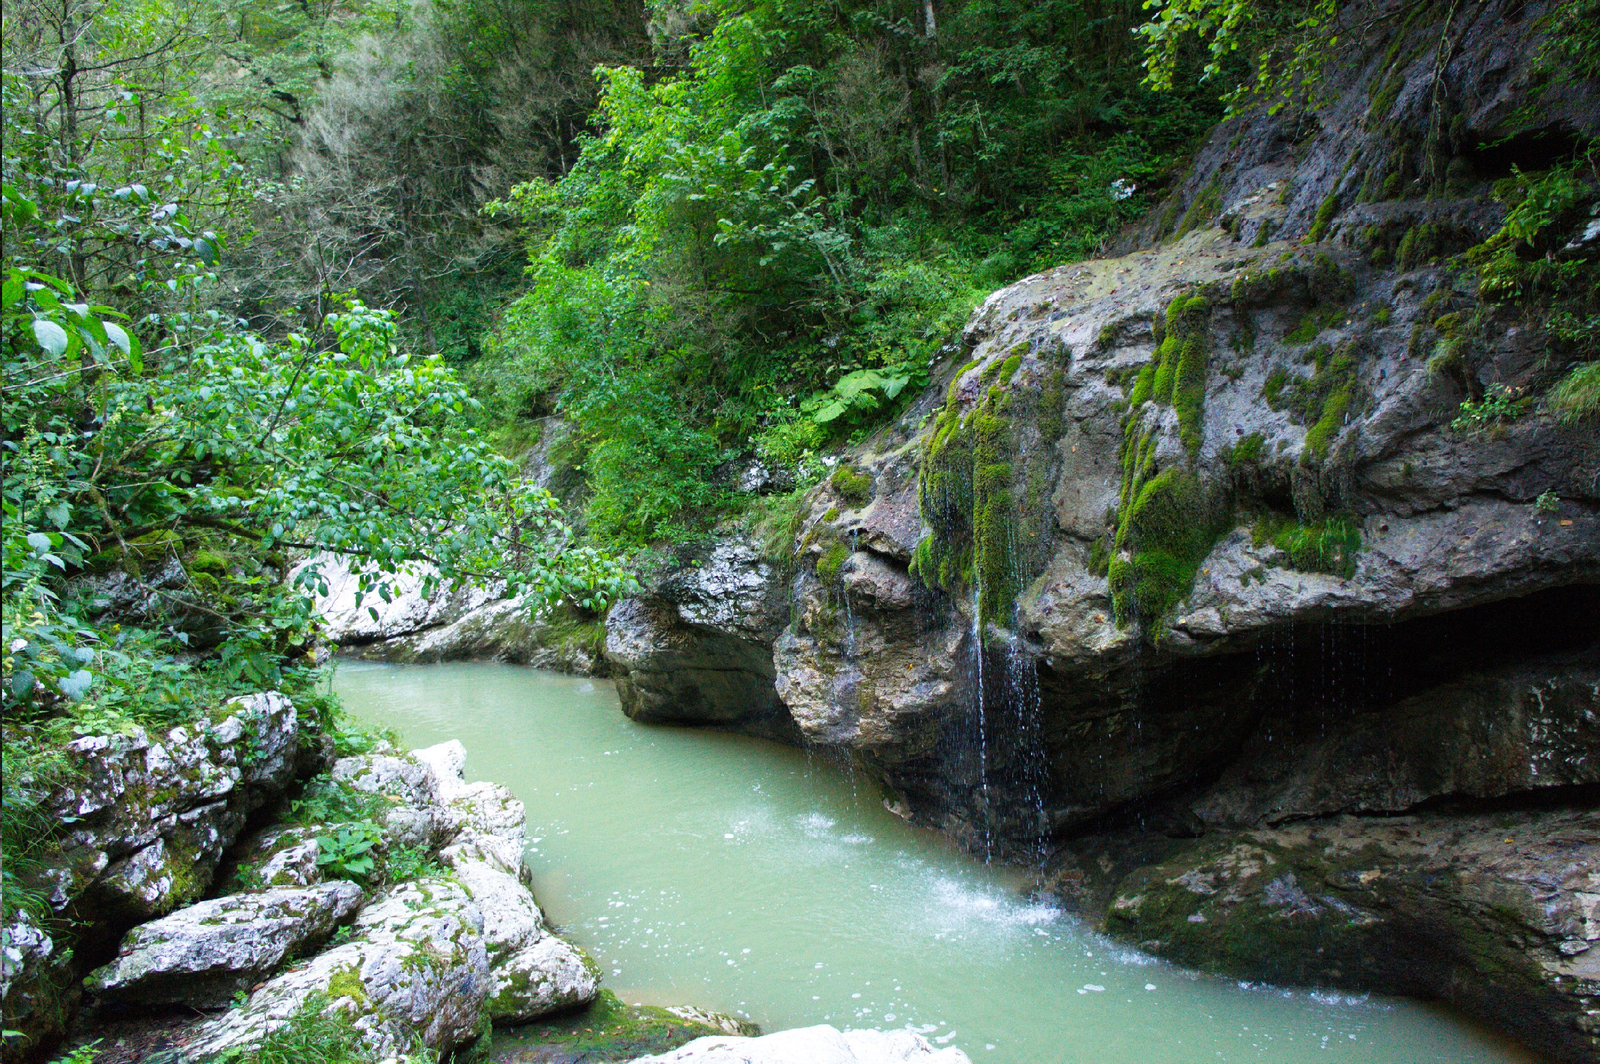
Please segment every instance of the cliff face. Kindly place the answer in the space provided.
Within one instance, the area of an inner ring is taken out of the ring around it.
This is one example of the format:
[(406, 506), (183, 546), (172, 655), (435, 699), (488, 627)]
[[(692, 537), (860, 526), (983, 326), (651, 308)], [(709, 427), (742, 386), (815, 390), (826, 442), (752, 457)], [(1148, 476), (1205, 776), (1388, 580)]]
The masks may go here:
[[(1596, 86), (1548, 84), (1537, 63), (1546, 4), (1356, 5), (1314, 111), (1248, 112), (1217, 129), (1177, 194), (1117, 256), (1061, 267), (995, 292), (972, 319), (938, 382), (899, 421), (841, 460), (845, 471), (810, 495), (788, 560), (757, 583), (786, 604), (787, 624), (736, 632), (742, 651), (771, 644), (773, 688), (806, 742), (844, 749), (883, 778), (895, 807), (992, 855), (1049, 850), (1059, 892), (1145, 948), (1244, 974), (1429, 994), (1481, 1009), (1496, 985), (1508, 988), (1490, 1015), (1547, 1052), (1592, 1060), (1597, 1043), (1600, 868), (1600, 430), (1558, 418), (1539, 399), (1586, 351), (1553, 340), (1540, 309), (1480, 300), (1478, 265), (1457, 255), (1492, 239), (1506, 220), (1506, 178), (1546, 168), (1600, 131)], [(673, 595), (652, 593), (618, 614), (629, 644), (729, 636), (670, 607)], [(1593, 274), (1600, 245), (1593, 191), (1546, 232), (1546, 261)], [(772, 726), (763, 695), (693, 708), (679, 720)], [(1396, 941), (1454, 958), (1427, 969), (1394, 963)], [(1312, 861), (1322, 851), (1371, 855), (1371, 867)], [(1217, 870), (1240, 845), (1267, 855)]]

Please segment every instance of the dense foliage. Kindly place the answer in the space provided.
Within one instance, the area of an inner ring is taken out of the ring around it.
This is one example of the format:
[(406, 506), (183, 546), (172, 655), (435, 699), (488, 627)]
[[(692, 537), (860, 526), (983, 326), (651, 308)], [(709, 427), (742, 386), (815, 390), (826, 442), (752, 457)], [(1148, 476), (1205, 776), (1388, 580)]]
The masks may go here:
[(738, 503), (718, 466), (753, 455), (788, 475), (816, 475), (808, 454), (881, 418), (926, 378), (930, 363), (984, 293), (1026, 273), (1091, 253), (1139, 213), (1215, 110), (1199, 92), (1155, 95), (1140, 83), (1137, 3), (1102, 0), (915, 5), (877, 2), (828, 5), (788, 2), (705, 5), (662, 49), (657, 70), (604, 67), (596, 131), (564, 178), (523, 183), (498, 207), (521, 220), (531, 248), (530, 291), (509, 309), (474, 377), (502, 418), (558, 413), (571, 422), (590, 491), (589, 528), (606, 539), (634, 543), (686, 534)]
[(529, 484), (474, 426), (476, 401), (446, 361), (403, 337), (397, 312), (330, 289), (287, 315), (262, 318), (246, 277), (254, 255), (269, 254), (273, 235), (256, 228), (283, 201), (283, 129), (304, 124), (334, 51), (346, 49), (385, 12), (365, 5), (284, 12), (273, 7), (124, 2), (6, 5), (4, 109), (4, 260), (0, 433), (4, 517), (3, 660), (5, 914), (25, 906), (49, 922), (29, 858), (59, 830), (37, 804), (69, 768), (60, 744), (78, 735), (187, 722), (232, 694), (274, 687), (291, 693), (311, 719), (327, 711), (311, 653), (317, 628), (306, 592), (322, 584), (317, 558), (342, 555), (355, 561), (364, 593), (387, 597), (389, 575), (422, 565), (426, 584), (451, 578), (487, 581), (541, 603), (597, 612), (632, 582), (613, 559), (577, 543), (552, 495)]

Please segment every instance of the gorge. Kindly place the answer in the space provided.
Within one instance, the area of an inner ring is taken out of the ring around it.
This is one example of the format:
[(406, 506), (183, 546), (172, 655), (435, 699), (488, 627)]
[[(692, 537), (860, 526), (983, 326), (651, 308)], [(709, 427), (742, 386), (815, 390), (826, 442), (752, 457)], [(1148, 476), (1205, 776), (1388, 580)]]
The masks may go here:
[[(783, 1062), (1600, 1061), (1600, 76), (1595, 0), (1318, 0), (1273, 10), (1249, 0), (1060, 4), (1041, 13), (973, 5), (662, 4), (536, 11), (525, 23), (486, 4), (338, 7), (338, 62), (300, 58), (287, 145), (195, 125), (258, 69), (231, 55), (159, 100), (205, 99), (170, 181), (107, 153), (155, 134), (77, 135), (49, 100), (72, 64), (6, 76), (5, 1062)], [(239, 196), (240, 249), (181, 213)], [(316, 274), (313, 296), (273, 273), (274, 247)], [(153, 30), (114, 6), (84, 24)]]

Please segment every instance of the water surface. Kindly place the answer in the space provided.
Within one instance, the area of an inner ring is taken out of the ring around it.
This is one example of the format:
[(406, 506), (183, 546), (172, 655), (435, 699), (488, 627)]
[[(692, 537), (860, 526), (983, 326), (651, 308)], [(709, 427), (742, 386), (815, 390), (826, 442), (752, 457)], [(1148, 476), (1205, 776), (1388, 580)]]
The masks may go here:
[(1469, 1064), (1530, 1060), (1495, 1038), (1425, 1006), (1357, 995), (1292, 991), (1194, 975), (1102, 939), (1069, 914), (1024, 899), (1014, 873), (984, 867), (887, 812), (871, 785), (825, 760), (759, 740), (710, 732), (636, 725), (621, 714), (611, 684), (494, 664), (394, 666), (347, 662), (339, 665), (333, 685), (356, 720), (395, 729), (410, 747), (459, 738), (468, 749), (467, 777), (506, 783), (526, 805), (536, 892), (550, 919), (601, 963), (606, 985), (628, 1002), (701, 1005), (753, 1019), (769, 1030), (826, 1022), (842, 1027), (914, 1027), (937, 1043), (959, 1045), (979, 1064), (1198, 1064), (1202, 1062)]

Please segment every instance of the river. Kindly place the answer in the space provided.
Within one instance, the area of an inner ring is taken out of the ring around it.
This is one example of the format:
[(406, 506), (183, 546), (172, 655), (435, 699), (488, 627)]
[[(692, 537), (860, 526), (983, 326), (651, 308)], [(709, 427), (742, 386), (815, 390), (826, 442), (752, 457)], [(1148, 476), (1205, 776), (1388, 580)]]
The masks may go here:
[(1196, 975), (1107, 941), (1068, 913), (1026, 899), (1020, 872), (985, 867), (887, 812), (871, 783), (830, 761), (775, 744), (729, 734), (637, 725), (622, 715), (611, 683), (495, 664), (396, 666), (344, 662), (333, 684), (355, 721), (393, 729), (412, 747), (458, 738), (468, 750), (467, 777), (503, 782), (526, 804), (535, 890), (550, 920), (601, 963), (605, 984), (627, 1002), (705, 1006), (755, 1020), (768, 1030), (826, 1022), (842, 1027), (914, 1027), (936, 1043), (959, 1045), (979, 1064), (1197, 1064), (1203, 1062), (1470, 1064), (1531, 1060), (1494, 1037), (1424, 1005), (1359, 995), (1292, 990)]

